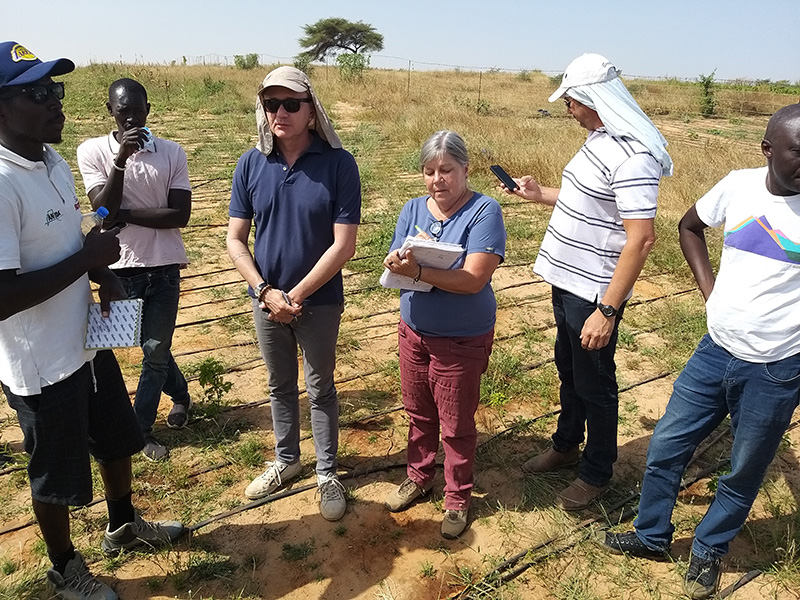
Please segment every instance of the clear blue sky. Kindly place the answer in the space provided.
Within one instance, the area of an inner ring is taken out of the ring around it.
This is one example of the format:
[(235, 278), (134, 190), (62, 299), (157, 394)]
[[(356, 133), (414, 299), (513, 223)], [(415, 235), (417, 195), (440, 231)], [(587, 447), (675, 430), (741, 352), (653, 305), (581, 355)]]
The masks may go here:
[(384, 36), (385, 49), (371, 58), (375, 67), (407, 68), (410, 59), (415, 69), (433, 68), (426, 63), (467, 67), (514, 69), (539, 69), (551, 73), (561, 72), (571, 59), (584, 52), (603, 53), (628, 75), (693, 78), (716, 70), (717, 79), (743, 78), (800, 81), (800, 50), (797, 43), (798, 0), (551, 0), (545, 3), (534, 0), (224, 0), (109, 0), (43, 0), (25, 3), (18, 0), (1, 0), (0, 40), (16, 40), (45, 60), (65, 56), (82, 65), (91, 62), (167, 63), (204, 56), (256, 53), (269, 57), (269, 62), (288, 61), (301, 50), (297, 42), (303, 26), (331, 16), (369, 23)]

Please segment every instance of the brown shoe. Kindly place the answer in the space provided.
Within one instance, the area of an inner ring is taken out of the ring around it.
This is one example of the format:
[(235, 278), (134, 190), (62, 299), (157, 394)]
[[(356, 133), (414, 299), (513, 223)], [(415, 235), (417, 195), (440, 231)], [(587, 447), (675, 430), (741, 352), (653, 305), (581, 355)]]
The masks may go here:
[(572, 466), (578, 463), (580, 456), (580, 451), (577, 446), (565, 452), (556, 451), (552, 446), (545, 452), (534, 457), (525, 462), (521, 467), (523, 471), (530, 474), (553, 471), (562, 468)]
[(566, 488), (559, 493), (557, 497), (557, 503), (563, 510), (570, 511), (580, 510), (586, 508), (589, 504), (600, 496), (608, 489), (609, 485), (597, 487), (587, 483), (580, 478), (577, 478)]

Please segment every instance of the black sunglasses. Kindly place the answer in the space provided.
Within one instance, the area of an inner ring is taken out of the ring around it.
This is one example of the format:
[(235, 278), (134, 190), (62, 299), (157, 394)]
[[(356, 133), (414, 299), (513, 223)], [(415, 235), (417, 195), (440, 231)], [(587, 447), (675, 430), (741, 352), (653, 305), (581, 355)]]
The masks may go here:
[(268, 98), (263, 100), (263, 105), (265, 110), (270, 113), (277, 113), (280, 107), (283, 106), (286, 111), (290, 113), (295, 113), (299, 111), (302, 103), (311, 103), (313, 99), (309, 98), (300, 99), (294, 98), (288, 98), (282, 99)]
[(48, 84), (37, 84), (19, 88), (14, 92), (5, 97), (11, 97), (15, 95), (24, 94), (28, 96), (35, 104), (42, 104), (46, 102), (50, 94), (62, 101), (65, 96), (65, 86), (63, 82), (53, 82)]
[(564, 103), (568, 110), (569, 109), (571, 108), (571, 104), (573, 100), (573, 99), (569, 97), (565, 97), (564, 102)]

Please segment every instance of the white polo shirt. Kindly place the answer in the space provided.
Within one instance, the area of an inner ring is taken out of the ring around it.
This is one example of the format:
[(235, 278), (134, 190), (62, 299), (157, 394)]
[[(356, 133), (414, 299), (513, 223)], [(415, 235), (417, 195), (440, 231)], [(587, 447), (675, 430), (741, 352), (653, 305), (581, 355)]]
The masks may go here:
[[(128, 158), (123, 183), (123, 193), (120, 209), (166, 208), (170, 189), (191, 190), (186, 154), (180, 145), (169, 140), (155, 137), (153, 151), (139, 151)], [(120, 231), (121, 258), (109, 268), (152, 267), (173, 264), (186, 265), (188, 261), (179, 228), (159, 229), (129, 224)], [(113, 168), (112, 163), (119, 150), (119, 144), (112, 133), (107, 136), (90, 139), (82, 143), (77, 150), (78, 165), (82, 175), (87, 193), (96, 187), (105, 185)]]
[[(81, 249), (83, 244), (80, 228), (81, 211), (69, 165), (53, 149), (45, 145), (44, 161), (29, 161), (0, 145), (0, 270), (14, 270), (20, 274), (47, 268), (65, 259)], [(67, 288), (42, 303), (20, 312), (0, 322), (0, 380), (18, 395), (35, 395), (41, 393), (41, 388), (65, 379), (94, 357), (94, 353), (83, 349), (91, 291), (88, 276), (84, 274)]]
[(552, 285), (569, 292), (589, 302), (600, 301), (611, 280), (627, 238), (622, 219), (653, 219), (656, 213), (658, 188), (662, 169), (660, 164), (644, 145), (631, 138), (613, 136), (602, 128), (590, 133), (585, 143), (564, 169), (560, 192), (538, 254), (533, 270)]

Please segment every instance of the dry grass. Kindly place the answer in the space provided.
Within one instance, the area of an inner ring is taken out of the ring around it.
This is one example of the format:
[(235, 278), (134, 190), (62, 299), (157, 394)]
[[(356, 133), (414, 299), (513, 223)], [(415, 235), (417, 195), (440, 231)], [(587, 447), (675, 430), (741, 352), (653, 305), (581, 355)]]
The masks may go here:
[[(388, 516), (381, 503), (390, 483), (402, 480), (402, 469), (352, 480), (348, 514), (337, 526), (319, 522), (311, 492), (228, 518), (203, 529), (174, 551), (105, 561), (96, 553), (104, 520), (103, 504), (77, 512), (72, 529), (77, 543), (96, 571), (116, 579), (123, 598), (445, 598), (512, 555), (554, 537), (571, 541), (573, 548), (541, 560), (518, 580), (482, 598), (678, 598), (683, 562), (662, 566), (598, 553), (586, 534), (575, 529), (587, 515), (616, 520), (602, 511), (570, 516), (552, 506), (552, 495), (569, 480), (569, 473), (530, 479), (520, 477), (519, 466), (531, 452), (545, 448), (555, 420), (527, 421), (557, 407), (557, 376), (549, 358), (553, 339), (548, 291), (528, 270), (549, 217), (549, 211), (502, 196), (509, 241), (506, 263), (495, 276), (499, 302), (497, 340), (478, 420), (483, 445), (479, 451), (473, 525), (462, 541), (446, 545), (437, 538), (441, 494), (403, 515)], [(348, 309), (343, 320), (337, 379), (344, 421), (362, 420), (342, 428), (340, 461), (345, 470), (404, 463), (406, 424), (402, 411), (370, 416), (399, 405), (396, 347), (397, 295), (376, 288), (377, 274), (400, 206), (423, 190), (416, 163), (420, 143), (437, 129), (454, 129), (466, 138), (472, 157), (470, 180), (475, 190), (498, 195), (488, 164), (500, 163), (513, 175), (531, 174), (546, 185), (559, 185), (561, 169), (585, 139), (585, 132), (566, 115), (562, 104), (546, 103), (554, 85), (547, 76), (532, 71), (527, 79), (503, 73), (429, 72), (370, 71), (362, 82), (342, 82), (332, 69), (317, 69), (312, 79), (349, 149), (358, 159), (364, 190), (364, 213), (356, 259), (345, 270)], [(254, 142), (253, 94), (269, 67), (246, 71), (214, 66), (93, 65), (66, 76), (68, 127), (60, 151), (74, 168), (76, 144), (112, 127), (104, 108), (107, 85), (120, 76), (136, 77), (147, 87), (153, 107), (150, 124), (156, 133), (178, 140), (187, 149), (195, 199), (191, 224), (184, 236), (193, 263), (186, 272), (175, 346), (181, 366), (197, 365), (208, 355), (239, 369), (224, 376), (235, 385), (225, 399), (233, 405), (264, 400), (267, 378), (255, 345), (240, 284), (224, 253), (224, 225), (235, 159)], [(797, 98), (736, 90), (718, 91), (720, 119), (700, 118), (697, 86), (667, 82), (629, 81), (630, 88), (670, 141), (676, 176), (663, 180), (657, 222), (659, 240), (634, 301), (642, 301), (694, 287), (677, 245), (675, 226), (685, 209), (731, 169), (762, 164), (758, 144), (769, 112)], [(134, 457), (136, 503), (151, 518), (181, 517), (188, 523), (243, 505), (242, 489), (272, 452), (271, 425), (262, 406), (219, 413), (179, 432), (159, 431), (173, 450), (172, 461), (159, 465)], [(751, 585), (741, 598), (795, 598), (800, 579), (797, 499), (800, 490), (794, 435), (788, 437), (745, 532), (736, 539), (725, 583), (752, 566), (764, 567), (763, 594)], [(621, 383), (630, 385), (667, 370), (673, 378), (704, 328), (703, 308), (695, 294), (634, 305), (627, 312), (619, 364)], [(669, 394), (669, 377), (624, 393), (620, 460), (610, 501), (621, 499), (640, 480), (647, 440)], [(0, 599), (45, 597), (43, 545), (32, 527), (0, 537)], [(26, 476), (20, 471), (0, 476), (0, 514), (5, 523), (20, 524), (30, 518)], [(711, 494), (702, 485), (680, 500), (675, 516), (682, 551)], [(119, 353), (129, 388), (135, 388), (139, 355), (135, 350)], [(12, 417), (2, 423), (2, 441), (19, 452), (19, 431)], [(314, 551), (290, 562), (282, 551), (306, 544)], [(303, 437), (305, 476), (313, 472), (311, 441)], [(191, 381), (193, 395), (203, 397), (196, 381)]]

